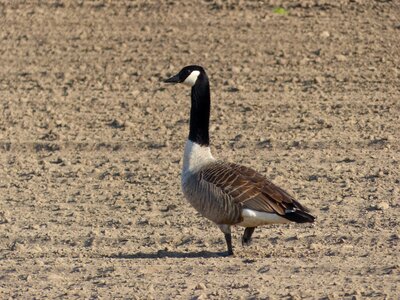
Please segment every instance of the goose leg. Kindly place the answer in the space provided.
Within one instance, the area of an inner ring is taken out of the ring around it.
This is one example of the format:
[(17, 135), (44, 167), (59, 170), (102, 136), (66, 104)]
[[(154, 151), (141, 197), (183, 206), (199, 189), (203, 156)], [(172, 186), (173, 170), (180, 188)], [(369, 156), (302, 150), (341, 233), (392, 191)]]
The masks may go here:
[(225, 238), (227, 245), (228, 250), (227, 252), (228, 256), (233, 255), (232, 241), (232, 237), (230, 233), (225, 233)]
[(230, 226), (225, 224), (220, 224), (222, 225), (218, 225), (221, 230), (224, 234), (228, 250), (227, 252), (227, 256), (229, 256), (233, 255), (232, 239), (231, 230)]
[(249, 246), (251, 242), (252, 235), (256, 227), (246, 227), (244, 233), (242, 237), (242, 243), (243, 247), (244, 245)]

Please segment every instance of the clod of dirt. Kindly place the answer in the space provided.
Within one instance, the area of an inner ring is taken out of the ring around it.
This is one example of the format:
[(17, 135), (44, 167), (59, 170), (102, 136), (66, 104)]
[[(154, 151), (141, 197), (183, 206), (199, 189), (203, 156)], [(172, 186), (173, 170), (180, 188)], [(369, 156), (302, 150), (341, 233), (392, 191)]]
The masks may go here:
[(195, 288), (197, 290), (206, 290), (206, 285), (203, 283), (198, 283)]
[(386, 202), (381, 202), (379, 203), (378, 203), (376, 207), (378, 208), (376, 209), (383, 210), (381, 211), (389, 209), (389, 204)]
[(330, 33), (327, 31), (323, 31), (322, 33), (321, 31), (320, 37), (325, 39), (326, 38), (330, 37)]
[(125, 126), (124, 122), (118, 119), (113, 119), (108, 125), (113, 128), (120, 129), (125, 127)]
[(344, 55), (338, 54), (340, 55), (336, 55), (335, 57), (337, 61), (342, 62), (347, 61), (347, 57)]

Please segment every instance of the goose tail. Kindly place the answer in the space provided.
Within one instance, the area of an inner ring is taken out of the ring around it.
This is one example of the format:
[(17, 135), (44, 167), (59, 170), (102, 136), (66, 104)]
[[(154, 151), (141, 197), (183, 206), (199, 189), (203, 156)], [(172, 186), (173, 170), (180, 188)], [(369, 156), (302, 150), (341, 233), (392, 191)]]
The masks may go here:
[(298, 223), (313, 223), (315, 219), (315, 217), (307, 212), (294, 208), (290, 209), (286, 209), (285, 213), (284, 217), (289, 220)]

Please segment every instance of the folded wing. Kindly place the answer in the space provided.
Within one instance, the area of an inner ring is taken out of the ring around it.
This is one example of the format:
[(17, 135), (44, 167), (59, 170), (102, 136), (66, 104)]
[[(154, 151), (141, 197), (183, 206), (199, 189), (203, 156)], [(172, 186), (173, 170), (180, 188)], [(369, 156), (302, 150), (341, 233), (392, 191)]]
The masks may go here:
[(304, 222), (314, 222), (314, 217), (306, 212), (309, 210), (303, 206), (289, 194), (277, 186), (253, 169), (231, 163), (216, 162), (209, 165), (201, 172), (201, 179), (218, 188), (224, 193), (230, 196), (235, 205), (239, 205), (243, 208), (246, 208), (262, 212), (273, 213), (277, 214), (291, 221), (303, 223)]

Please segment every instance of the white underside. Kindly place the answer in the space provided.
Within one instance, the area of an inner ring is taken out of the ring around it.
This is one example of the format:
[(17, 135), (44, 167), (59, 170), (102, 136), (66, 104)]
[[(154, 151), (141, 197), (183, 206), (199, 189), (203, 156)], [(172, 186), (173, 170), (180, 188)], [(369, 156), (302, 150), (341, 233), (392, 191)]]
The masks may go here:
[(187, 140), (185, 147), (184, 154), (182, 174), (182, 181), (187, 176), (196, 172), (206, 165), (216, 160), (211, 154), (210, 147), (206, 146), (202, 146), (189, 140)]
[(255, 227), (268, 224), (278, 224), (289, 223), (290, 221), (276, 214), (257, 211), (249, 209), (243, 209), (242, 214), (243, 220), (242, 222), (237, 224), (237, 225), (245, 227)]

